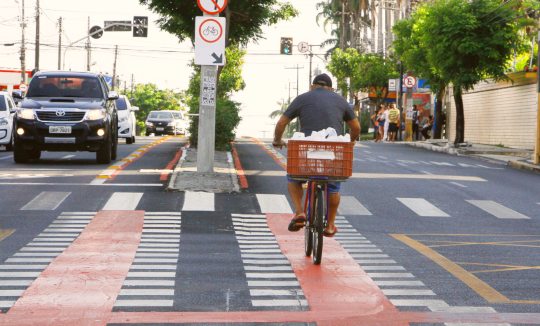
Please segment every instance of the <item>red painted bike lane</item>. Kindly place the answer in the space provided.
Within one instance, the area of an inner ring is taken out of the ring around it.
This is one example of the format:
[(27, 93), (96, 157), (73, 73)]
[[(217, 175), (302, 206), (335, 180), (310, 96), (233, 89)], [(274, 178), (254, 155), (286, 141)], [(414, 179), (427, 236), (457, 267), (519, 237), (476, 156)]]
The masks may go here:
[(276, 237), (282, 252), (289, 260), (310, 307), (310, 311), (247, 311), (225, 312), (112, 312), (113, 305), (131, 265), (140, 242), (145, 213), (141, 211), (103, 211), (98, 213), (76, 240), (44, 270), (6, 314), (0, 314), (0, 325), (95, 325), (143, 323), (255, 323), (315, 322), (319, 325), (407, 325), (411, 322), (420, 322), (537, 323), (540, 318), (540, 314), (465, 313), (460, 314), (423, 312), (399, 312), (388, 300), (376, 285), (336, 240), (325, 238), (322, 264), (318, 266), (312, 264), (311, 259), (303, 254), (303, 232), (291, 233), (287, 231), (287, 225), (291, 216), (287, 214), (267, 214), (268, 225)]

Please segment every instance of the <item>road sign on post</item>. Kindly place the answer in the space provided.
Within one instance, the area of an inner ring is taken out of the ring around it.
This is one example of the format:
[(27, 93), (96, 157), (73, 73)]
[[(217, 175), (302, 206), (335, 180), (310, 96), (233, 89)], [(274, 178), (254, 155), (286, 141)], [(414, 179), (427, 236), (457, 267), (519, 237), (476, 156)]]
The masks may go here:
[(227, 4), (227, 0), (197, 0), (197, 3), (200, 9), (200, 10), (209, 15), (216, 15), (220, 13), (226, 8)]
[(133, 19), (133, 37), (147, 37), (148, 35), (148, 17), (144, 16), (134, 16)]
[(223, 66), (225, 63), (225, 44), (226, 18), (216, 16), (227, 7), (227, 0), (197, 0), (198, 7), (206, 14), (202, 17), (196, 17), (195, 24), (195, 64), (201, 65), (201, 77), (199, 111), (197, 155), (197, 172), (202, 173), (214, 172), (215, 136), (215, 125), (217, 82), (217, 66)]
[(200, 65), (217, 65), (221, 66), (225, 64), (225, 30), (226, 18), (222, 17), (198, 16), (195, 20), (195, 64)]

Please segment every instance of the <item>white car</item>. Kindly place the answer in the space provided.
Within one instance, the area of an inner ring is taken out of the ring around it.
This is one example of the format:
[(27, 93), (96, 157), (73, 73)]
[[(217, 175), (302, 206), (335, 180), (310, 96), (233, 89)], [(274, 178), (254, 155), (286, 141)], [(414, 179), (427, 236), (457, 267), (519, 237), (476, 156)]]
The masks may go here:
[(17, 108), (12, 97), (8, 92), (0, 91), (0, 147), (5, 147), (6, 150), (13, 150), (13, 118)]
[(140, 109), (136, 106), (132, 106), (128, 99), (125, 95), (121, 95), (116, 101), (117, 110), (118, 114), (118, 138), (125, 138), (127, 144), (135, 143), (136, 127), (136, 121), (135, 112)]

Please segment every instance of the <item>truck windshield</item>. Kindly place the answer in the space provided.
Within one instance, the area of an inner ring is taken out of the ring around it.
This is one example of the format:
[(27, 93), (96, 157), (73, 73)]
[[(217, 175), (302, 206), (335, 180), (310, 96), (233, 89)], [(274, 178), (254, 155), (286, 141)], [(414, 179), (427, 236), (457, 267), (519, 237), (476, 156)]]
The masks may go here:
[(39, 76), (32, 79), (28, 90), (27, 97), (69, 97), (92, 98), (102, 98), (104, 95), (97, 78), (89, 77), (75, 77), (53, 76)]
[(173, 120), (173, 117), (171, 113), (169, 112), (151, 112), (148, 117), (148, 119), (152, 119), (169, 120)]

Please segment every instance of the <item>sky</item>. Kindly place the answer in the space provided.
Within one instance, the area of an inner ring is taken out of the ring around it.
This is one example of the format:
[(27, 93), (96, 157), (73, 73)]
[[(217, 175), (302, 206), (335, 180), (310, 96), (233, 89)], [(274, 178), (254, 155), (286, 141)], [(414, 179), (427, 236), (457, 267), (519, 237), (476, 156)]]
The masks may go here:
[[(91, 27), (96, 25), (102, 27), (105, 21), (132, 20), (134, 16), (149, 16), (148, 38), (134, 38), (131, 32), (107, 32), (99, 39), (92, 39), (92, 71), (112, 74), (114, 61), (114, 47), (118, 44), (117, 73), (121, 80), (120, 86), (130, 89), (132, 76), (135, 83), (154, 83), (160, 88), (186, 90), (192, 70), (188, 65), (194, 57), (194, 50), (190, 41), (181, 42), (173, 35), (159, 29), (156, 22), (160, 17), (135, 0), (97, 0), (89, 1), (57, 0), (41, 0), (40, 53), (40, 70), (56, 70), (58, 63), (58, 18), (62, 17), (63, 31), (61, 44), (70, 46), (62, 51), (63, 69), (86, 70), (86, 52), (83, 47), (86, 41), (75, 42), (87, 35), (89, 15)], [(241, 122), (237, 130), (237, 136), (271, 137), (277, 119), (268, 118), (271, 112), (280, 108), (279, 103), (307, 91), (309, 86), (309, 57), (299, 53), (296, 46), (300, 41), (313, 45), (312, 74), (326, 72), (324, 56), (325, 50), (318, 46), (331, 35), (316, 23), (316, 3), (321, 0), (296, 0), (291, 2), (301, 13), (294, 19), (271, 26), (263, 27), (264, 39), (248, 44), (243, 72), (246, 88), (234, 95), (234, 100), (241, 103)], [(20, 17), (22, 0), (0, 0), (0, 69), (20, 69), (19, 53), (21, 41)], [(25, 36), (27, 44), (26, 57), (26, 70), (32, 70), (35, 60), (35, 0), (25, 0), (25, 14), (27, 25)], [(293, 55), (279, 55), (280, 37), (293, 37)], [(4, 46), (11, 43), (15, 46)]]

